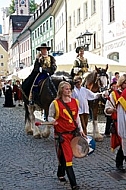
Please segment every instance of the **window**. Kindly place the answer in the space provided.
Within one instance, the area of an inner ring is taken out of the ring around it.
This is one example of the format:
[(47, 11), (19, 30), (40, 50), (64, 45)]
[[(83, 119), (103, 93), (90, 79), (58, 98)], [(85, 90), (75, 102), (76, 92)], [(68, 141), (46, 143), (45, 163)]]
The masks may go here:
[(115, 20), (115, 16), (114, 5), (114, 0), (109, 0), (109, 11), (110, 19), (109, 17), (110, 20), (108, 21), (113, 22)]
[(38, 29), (38, 38), (40, 33), (39, 31), (39, 27)]
[(75, 10), (73, 13), (73, 26), (75, 26)]
[(21, 16), (23, 14), (23, 10), (21, 8), (20, 12)]
[(61, 19), (61, 24), (63, 25), (64, 20), (64, 16), (62, 12)]
[(45, 2), (44, 1), (46, 0), (43, 0), (43, 10), (45, 10)]
[(1, 53), (0, 58), (3, 58), (3, 55)]
[(77, 11), (77, 24), (80, 24), (81, 20), (80, 13), (80, 7)]
[(94, 49), (96, 49), (96, 31), (93, 36), (93, 41)]
[(69, 45), (69, 51), (73, 50), (72, 49), (72, 45), (70, 43)]
[(91, 14), (94, 14), (96, 11), (96, 0), (91, 0)]
[(71, 21), (71, 16), (69, 16), (68, 20), (69, 32), (71, 29), (72, 24)]
[(50, 17), (50, 29), (52, 26), (52, 17)]
[(53, 52), (53, 39), (51, 39), (51, 49)]
[(35, 51), (33, 49), (32, 57), (33, 55), (33, 61), (35, 58)]
[(47, 41), (47, 46), (49, 46), (49, 41)]
[(46, 30), (48, 30), (48, 19), (46, 22)]
[(32, 40), (34, 40), (34, 31), (32, 34)]
[(1, 63), (1, 66), (4, 66), (4, 63)]
[(84, 20), (88, 18), (88, 5), (86, 1), (84, 4)]
[(108, 55), (108, 57), (109, 59), (119, 62), (119, 53), (118, 52), (114, 52)]
[(43, 32), (45, 32), (45, 22), (43, 25)]
[(40, 27), (40, 33), (42, 36), (42, 24)]
[(37, 33), (35, 29), (35, 38), (37, 38)]
[(47, 0), (47, 7), (51, 4), (50, 0)]

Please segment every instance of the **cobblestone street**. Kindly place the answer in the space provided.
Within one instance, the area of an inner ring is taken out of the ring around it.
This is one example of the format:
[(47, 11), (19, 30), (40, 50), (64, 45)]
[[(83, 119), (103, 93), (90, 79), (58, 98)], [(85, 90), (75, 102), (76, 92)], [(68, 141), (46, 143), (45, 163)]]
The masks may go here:
[[(71, 190), (70, 185), (67, 179), (67, 183), (60, 183), (57, 179), (56, 173), (57, 171), (57, 161), (54, 144), (53, 133), (53, 128), (51, 128), (51, 134), (49, 138), (45, 139), (34, 139), (33, 136), (27, 136), (24, 129), (24, 111), (23, 107), (5, 108), (3, 107), (4, 97), (0, 98), (0, 163), (0, 190), (60, 190)], [(78, 184), (81, 188), (81, 190), (126, 190), (126, 174), (116, 171), (115, 164), (115, 154), (111, 152), (110, 147), (110, 138), (104, 138), (103, 142), (97, 142), (95, 152), (89, 156), (80, 159), (74, 158), (73, 165)], [(104, 116), (99, 116), (99, 128), (101, 133), (104, 134), (105, 124), (105, 120)], [(92, 128), (91, 122), (89, 122), (88, 128), (88, 132), (91, 132)]]

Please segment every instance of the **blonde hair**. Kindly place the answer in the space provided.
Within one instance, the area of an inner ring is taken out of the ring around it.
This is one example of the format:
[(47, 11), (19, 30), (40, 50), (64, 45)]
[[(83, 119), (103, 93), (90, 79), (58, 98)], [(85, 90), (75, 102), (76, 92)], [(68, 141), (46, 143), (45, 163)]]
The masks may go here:
[(63, 90), (63, 89), (65, 85), (69, 85), (71, 87), (70, 83), (65, 81), (63, 81), (59, 83), (57, 95), (56, 99), (58, 99), (62, 98)]

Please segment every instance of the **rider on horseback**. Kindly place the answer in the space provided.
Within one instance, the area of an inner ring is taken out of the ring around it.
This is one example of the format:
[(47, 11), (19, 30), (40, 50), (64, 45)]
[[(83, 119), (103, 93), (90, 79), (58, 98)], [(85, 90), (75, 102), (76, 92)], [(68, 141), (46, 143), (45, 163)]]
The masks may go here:
[(42, 43), (41, 46), (36, 48), (36, 50), (40, 51), (40, 52), (36, 58), (35, 64), (32, 72), (29, 76), (29, 82), (31, 78), (32, 82), (32, 85), (30, 90), (29, 99), (29, 105), (33, 105), (34, 103), (34, 93), (36, 92), (38, 95), (39, 91), (40, 82), (50, 76), (53, 75), (56, 70), (57, 66), (56, 67), (56, 62), (53, 56), (49, 55), (48, 56), (48, 52), (51, 48), (46, 45), (46, 43)]
[(81, 76), (86, 72), (88, 71), (89, 65), (88, 67), (88, 62), (86, 58), (84, 58), (84, 46), (80, 46), (76, 48), (76, 53), (78, 53), (78, 54), (74, 62), (74, 65), (71, 71), (71, 75), (73, 79), (75, 76)]

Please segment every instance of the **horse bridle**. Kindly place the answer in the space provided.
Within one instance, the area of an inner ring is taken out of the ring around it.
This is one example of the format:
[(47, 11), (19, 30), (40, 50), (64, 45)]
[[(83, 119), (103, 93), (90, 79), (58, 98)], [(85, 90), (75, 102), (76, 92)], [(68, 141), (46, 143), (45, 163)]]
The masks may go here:
[[(106, 72), (102, 72), (101, 69), (99, 73), (98, 71), (97, 74), (95, 82), (96, 84), (97, 82), (100, 90), (100, 92), (102, 92), (108, 89), (109, 80), (108, 79), (108, 74)], [(106, 76), (107, 80), (107, 86), (103, 87), (102, 86), (101, 76)]]

